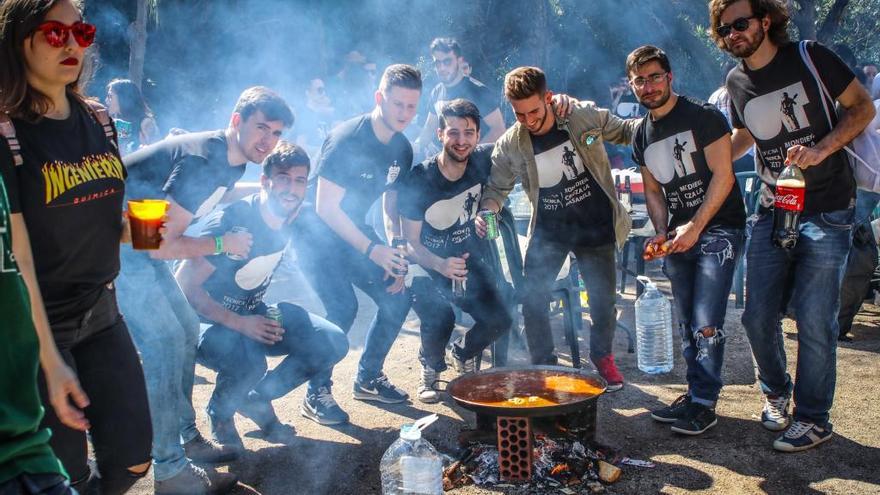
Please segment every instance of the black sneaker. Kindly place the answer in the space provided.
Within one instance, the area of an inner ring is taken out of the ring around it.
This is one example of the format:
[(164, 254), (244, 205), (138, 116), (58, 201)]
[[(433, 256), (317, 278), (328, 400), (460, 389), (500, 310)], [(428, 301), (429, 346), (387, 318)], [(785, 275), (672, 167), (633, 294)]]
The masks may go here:
[(204, 495), (214, 495), (228, 493), (237, 483), (237, 476), (231, 473), (220, 473), (213, 470), (206, 470), (188, 463), (182, 471), (170, 479), (155, 482), (155, 495), (189, 495), (193, 494)]
[(226, 449), (237, 453), (244, 450), (244, 446), (236, 427), (233, 418), (225, 419), (221, 419), (209, 416), (211, 424), (211, 429), (214, 440)]
[(353, 397), (359, 400), (376, 401), (389, 404), (405, 402), (408, 398), (408, 394), (401, 389), (391, 384), (387, 377), (381, 372), (377, 378), (365, 383), (355, 380), (353, 387)]
[(323, 425), (337, 425), (349, 422), (349, 415), (339, 407), (332, 395), (329, 387), (323, 386), (318, 388), (317, 393), (307, 393), (301, 406), (301, 414), (305, 417)]
[(650, 416), (655, 420), (664, 423), (673, 423), (684, 416), (688, 407), (691, 403), (691, 397), (685, 394), (678, 397), (671, 405), (652, 411)]
[(687, 435), (699, 435), (717, 424), (717, 417), (713, 408), (694, 402), (690, 402), (683, 416), (676, 420), (671, 429), (674, 432)]
[(775, 440), (773, 444), (774, 449), (784, 452), (796, 452), (806, 450), (814, 447), (830, 439), (832, 435), (832, 426), (830, 423), (823, 428), (813, 423), (802, 421), (793, 421), (782, 436)]
[(183, 444), (183, 448), (187, 457), (194, 462), (210, 464), (231, 462), (238, 458), (238, 453), (237, 449), (227, 447), (216, 442), (209, 440), (199, 434), (195, 438)]

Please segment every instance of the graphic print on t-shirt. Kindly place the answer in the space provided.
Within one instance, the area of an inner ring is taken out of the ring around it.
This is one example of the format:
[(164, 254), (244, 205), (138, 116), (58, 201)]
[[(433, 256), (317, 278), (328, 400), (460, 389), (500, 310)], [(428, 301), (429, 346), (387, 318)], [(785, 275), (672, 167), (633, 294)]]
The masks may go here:
[(755, 138), (761, 140), (769, 140), (775, 138), (784, 130), (790, 133), (802, 130), (809, 127), (809, 122), (803, 106), (810, 102), (802, 82), (797, 82), (786, 87), (750, 100), (744, 107), (744, 123)]
[[(108, 183), (104, 189), (100, 191), (91, 190), (84, 194), (74, 192), (82, 186), (87, 189), (92, 189), (93, 183), (107, 179), (125, 180), (123, 165), (115, 154), (108, 152), (102, 154), (85, 156), (82, 161), (77, 163), (59, 162), (45, 163), (41, 168), (45, 189), (45, 205), (50, 207), (72, 205), (79, 204), (108, 196), (120, 192), (120, 188), (114, 185), (115, 181)], [(66, 195), (72, 191), (74, 195)]]
[(236, 271), (234, 278), (239, 287), (247, 292), (253, 290), (264, 284), (268, 284), (269, 280), (281, 259), (284, 251), (278, 251), (278, 252), (256, 257), (250, 260), (243, 266)]
[[(539, 184), (540, 189), (549, 189), (556, 188), (565, 180), (567, 185), (561, 190), (541, 196), (541, 207), (546, 210), (553, 211), (578, 203), (591, 196), (589, 177), (584, 175), (586, 170), (579, 156), (574, 150), (574, 146), (567, 140), (561, 144), (536, 155)], [(569, 183), (577, 179), (576, 183)]]
[(466, 224), (471, 220), (476, 217), (477, 209), (481, 196), (481, 184), (476, 184), (452, 198), (435, 202), (425, 212), (425, 220), (430, 226), (439, 231), (445, 230), (457, 225), (461, 226)]
[(11, 234), (8, 222), (8, 214), (9, 208), (2, 180), (0, 180), (0, 273), (17, 273), (18, 271), (12, 250), (11, 239)]
[[(697, 152), (696, 145), (696, 140), (691, 130), (688, 130), (650, 144), (644, 152), (645, 162), (654, 177), (662, 184), (666, 184), (675, 178), (682, 178), (696, 172), (692, 154)], [(674, 164), (672, 169), (664, 165), (670, 162)]]

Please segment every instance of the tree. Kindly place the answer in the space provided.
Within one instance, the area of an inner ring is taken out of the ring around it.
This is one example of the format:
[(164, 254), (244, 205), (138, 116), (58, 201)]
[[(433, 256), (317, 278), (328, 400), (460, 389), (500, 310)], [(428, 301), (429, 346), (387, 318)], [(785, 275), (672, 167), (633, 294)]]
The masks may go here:
[(140, 88), (143, 80), (147, 35), (147, 25), (150, 13), (154, 14), (157, 19), (158, 15), (158, 0), (137, 0), (137, 8), (135, 21), (131, 24), (129, 29), (130, 45), (129, 68), (129, 79)]

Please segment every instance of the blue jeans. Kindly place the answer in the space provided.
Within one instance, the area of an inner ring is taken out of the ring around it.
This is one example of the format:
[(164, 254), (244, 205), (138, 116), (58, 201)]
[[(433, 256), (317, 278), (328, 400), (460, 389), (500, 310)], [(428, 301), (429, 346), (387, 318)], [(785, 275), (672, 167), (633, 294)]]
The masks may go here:
[(530, 241), (524, 263), (523, 319), (532, 364), (555, 364), (557, 359), (554, 353), (554, 342), (550, 327), (549, 310), (550, 294), (559, 272), (569, 252), (574, 252), (589, 298), (589, 312), (592, 322), (590, 338), (590, 356), (594, 361), (612, 353), (612, 345), (616, 323), (616, 275), (614, 242), (592, 248), (548, 241), (535, 234)]
[(154, 461), (154, 476), (157, 481), (167, 480), (179, 473), (188, 463), (182, 445), (198, 436), (192, 400), (196, 350), (199, 330), (199, 320), (180, 289), (165, 261), (151, 259), (146, 252), (134, 251), (130, 245), (123, 245), (121, 250), (122, 266), (117, 282), (119, 305), (141, 358), (146, 382), (153, 428), (152, 456)]
[[(294, 243), (300, 268), (324, 306), (327, 319), (348, 334), (357, 316), (358, 302), (353, 288), (358, 287), (372, 299), (379, 309), (368, 330), (363, 352), (358, 366), (357, 381), (363, 383), (375, 379), (382, 371), (385, 359), (397, 337), (410, 308), (410, 294), (408, 290), (395, 294), (389, 294), (386, 289), (394, 279), (384, 280), (385, 272), (363, 254), (355, 250), (327, 227), (312, 209), (303, 209), (294, 224)], [(316, 391), (319, 387), (331, 385), (332, 369), (311, 378), (309, 391)], [(373, 241), (381, 242), (374, 236)]]
[[(721, 375), (726, 337), (723, 328), (728, 299), (736, 266), (742, 251), (744, 236), (743, 229), (719, 226), (713, 226), (706, 229), (692, 248), (685, 252), (665, 257), (664, 270), (671, 283), (673, 298), (678, 317), (683, 356), (687, 365), (687, 380), (692, 401), (714, 407), (723, 384)], [(714, 335), (705, 336), (702, 331), (708, 328), (714, 329)]]
[(452, 344), (453, 353), (457, 359), (467, 360), (476, 356), (510, 329), (512, 318), (508, 311), (508, 306), (497, 284), (498, 275), (483, 261), (472, 254), (467, 261), (468, 275), (465, 296), (460, 299), (453, 297), (450, 279), (435, 273), (430, 276), (415, 277), (412, 282), (413, 308), (421, 322), (420, 331), (421, 345), (419, 356), (420, 363), (440, 373), (447, 368), (444, 357), (445, 349), (454, 329), (455, 323), (454, 304), (471, 315), (475, 322), (469, 330)]
[[(747, 333), (758, 368), (761, 385), (764, 393), (787, 396), (794, 392), (794, 419), (826, 425), (833, 400), (836, 378), (836, 346), (838, 334), (837, 319), (841, 281), (852, 239), (853, 209), (847, 209), (801, 216), (800, 235), (795, 247), (789, 251), (774, 246), (771, 239), (773, 223), (772, 212), (759, 214), (753, 227), (747, 257), (747, 297), (742, 323)], [(788, 299), (797, 318), (798, 349), (796, 375), (794, 384), (786, 370), (786, 357), (781, 322)]]
[[(347, 336), (338, 327), (298, 306), (280, 302), (284, 332), (283, 339), (271, 346), (251, 339), (239, 332), (220, 325), (214, 325), (205, 330), (200, 337), (198, 356), (200, 363), (218, 372), (215, 389), (208, 405), (209, 416), (222, 419), (231, 419), (251, 390), (257, 392), (261, 398), (270, 401), (284, 396), (317, 374), (332, 370), (333, 366), (346, 355), (348, 348)], [(279, 365), (267, 372), (266, 356), (286, 356)]]

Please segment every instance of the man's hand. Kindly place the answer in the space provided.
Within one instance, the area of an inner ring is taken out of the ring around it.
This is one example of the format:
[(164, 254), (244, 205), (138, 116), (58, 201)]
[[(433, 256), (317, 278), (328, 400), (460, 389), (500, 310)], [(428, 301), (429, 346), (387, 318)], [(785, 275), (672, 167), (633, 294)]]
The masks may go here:
[(554, 94), (551, 99), (553, 105), (556, 111), (556, 116), (562, 118), (567, 118), (572, 112), (575, 105), (580, 101), (566, 94)]
[(405, 273), (408, 267), (408, 263), (399, 250), (385, 245), (375, 245), (369, 255), (369, 259), (384, 270), (388, 276), (397, 277), (397, 272)]
[(223, 249), (226, 254), (237, 256), (244, 258), (248, 255), (253, 243), (253, 237), (251, 233), (247, 232), (237, 232), (227, 231), (222, 237), (223, 245)]
[(50, 402), (57, 416), (63, 424), (73, 429), (84, 431), (88, 430), (90, 425), (82, 410), (91, 403), (83, 391), (75, 374), (64, 362), (59, 359), (44, 368), (44, 372)]
[(261, 315), (238, 316), (235, 329), (254, 341), (268, 345), (272, 345), (283, 340), (284, 328), (276, 321), (265, 317)]
[(479, 238), (485, 238), (487, 234), (487, 224), (485, 220), (482, 216), (478, 214), (474, 220), (475, 232)]
[(677, 227), (675, 231), (676, 233), (672, 243), (672, 253), (680, 253), (688, 250), (698, 241), (700, 234), (700, 229), (696, 228), (693, 222), (688, 222)]
[(467, 278), (468, 271), (466, 265), (466, 261), (469, 256), (469, 253), (465, 253), (460, 257), (449, 257), (443, 260), (442, 264), (437, 271), (444, 276), (452, 280), (465, 281)]
[(817, 165), (823, 161), (828, 155), (815, 147), (806, 147), (802, 145), (795, 145), (787, 149), (785, 165), (793, 164), (802, 169)]

